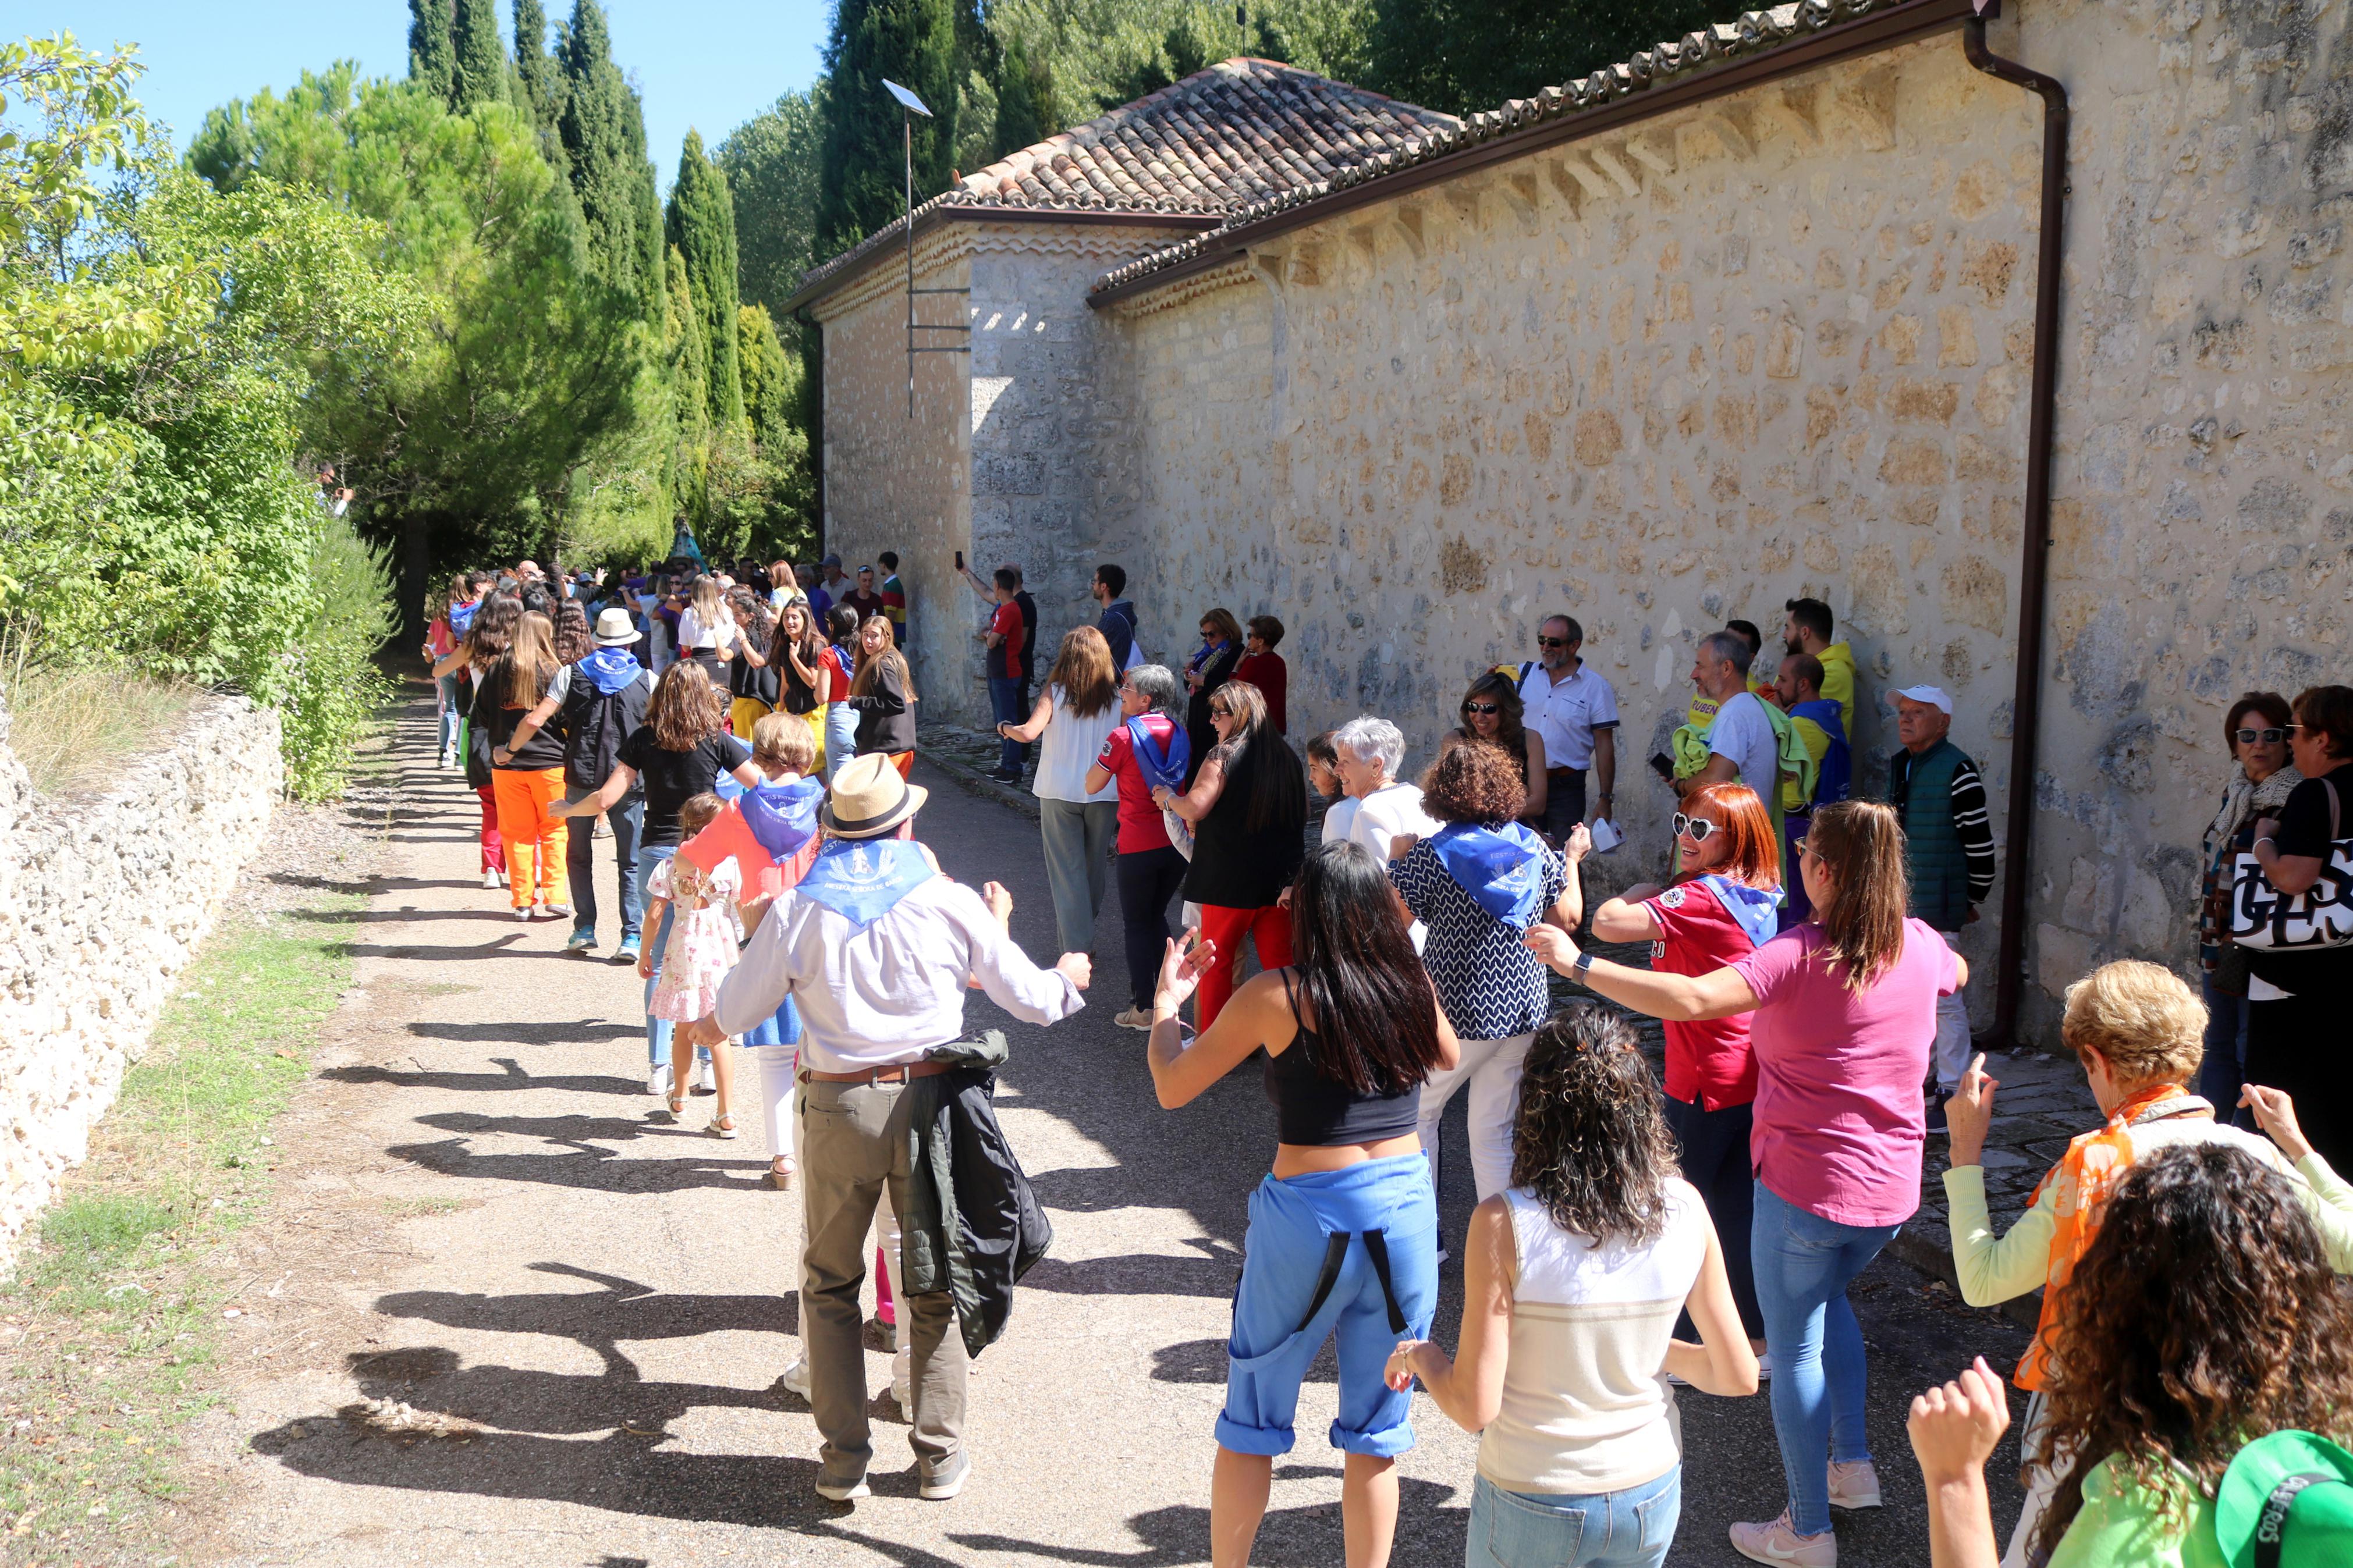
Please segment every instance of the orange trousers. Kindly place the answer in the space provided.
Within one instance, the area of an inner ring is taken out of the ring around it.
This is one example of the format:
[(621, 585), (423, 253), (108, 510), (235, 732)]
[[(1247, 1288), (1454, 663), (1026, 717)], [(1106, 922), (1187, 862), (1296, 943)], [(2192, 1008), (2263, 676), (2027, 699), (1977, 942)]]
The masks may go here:
[(492, 788), (497, 808), (500, 836), (505, 847), (511, 900), (516, 909), (528, 909), (535, 902), (566, 902), (557, 892), (557, 878), (563, 874), (567, 847), (567, 821), (549, 816), (548, 808), (565, 795), (564, 771), (561, 767), (537, 771), (501, 768), (492, 769)]

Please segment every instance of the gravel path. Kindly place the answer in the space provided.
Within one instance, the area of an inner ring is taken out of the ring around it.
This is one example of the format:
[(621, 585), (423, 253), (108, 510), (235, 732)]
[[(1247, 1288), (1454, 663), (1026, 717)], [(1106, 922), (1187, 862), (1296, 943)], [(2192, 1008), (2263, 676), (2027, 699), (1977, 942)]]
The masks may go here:
[[(249, 1271), (278, 1282), (243, 1322), (239, 1382), (197, 1432), (183, 1560), (259, 1564), (1082, 1563), (1145, 1567), (1206, 1562), (1208, 1473), (1247, 1194), (1271, 1152), (1271, 1109), (1248, 1072), (1177, 1114), (1152, 1101), (1140, 1036), (1110, 1024), (1121, 990), (1115, 896), (1097, 929), (1106, 971), (1085, 1014), (1049, 1031), (1014, 1026), (999, 1112), (1058, 1228), (1055, 1247), (1022, 1287), (1008, 1337), (975, 1366), (970, 1437), (976, 1479), (952, 1504), (919, 1501), (879, 1339), (869, 1343), (877, 1427), (876, 1497), (851, 1509), (815, 1498), (815, 1435), (805, 1404), (773, 1384), (795, 1352), (797, 1197), (767, 1190), (756, 1113), (733, 1143), (704, 1136), (705, 1100), (677, 1127), (649, 1116), (637, 980), (617, 965), (563, 954), (564, 922), (517, 925), (475, 870), (473, 797), (432, 768), (430, 705), (403, 711), (392, 775), (391, 865), (361, 917), (354, 992), (329, 1034), (315, 1080), (283, 1123), (280, 1208), (239, 1242)], [(2014, 1361), (2023, 1335), (1887, 1258), (1861, 1282), (1859, 1301), (1874, 1351), (1873, 1434), (1891, 1505), (1841, 1529), (1851, 1563), (1926, 1563), (1920, 1488), (1900, 1426), (1908, 1394), (1978, 1350)], [(1782, 1488), (1767, 1403), (1684, 1396), (1685, 1507), (1675, 1563), (1732, 1563), (1725, 1523), (1778, 1511)], [(1049, 952), (1052, 922), (1031, 821), (919, 765), (933, 795), (922, 829), (950, 874), (1013, 889), (1015, 933), (1034, 956)], [(1338, 1457), (1323, 1439), (1335, 1401), (1329, 1352), (1303, 1394), (1298, 1449), (1280, 1464), (1261, 1563), (1339, 1564)], [(1398, 1564), (1460, 1563), (1475, 1443), (1423, 1403), (1404, 1475)], [(1471, 1201), (1456, 1114), (1444, 1224), (1459, 1234)], [(1459, 1316), (1459, 1275), (1450, 1273), (1439, 1322), (1449, 1342)], [(1997, 1516), (2014, 1510), (2014, 1490), (1996, 1463)], [(975, 993), (971, 1026), (1008, 1024)]]

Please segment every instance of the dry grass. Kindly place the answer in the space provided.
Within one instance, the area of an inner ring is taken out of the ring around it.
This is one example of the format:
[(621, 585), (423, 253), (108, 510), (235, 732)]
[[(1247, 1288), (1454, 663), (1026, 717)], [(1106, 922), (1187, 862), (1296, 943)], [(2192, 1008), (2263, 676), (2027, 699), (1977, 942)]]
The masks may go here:
[(10, 658), (0, 664), (0, 690), (10, 714), (7, 742), (26, 768), (37, 790), (55, 797), (99, 791), (120, 776), (134, 758), (168, 742), (170, 731), (202, 694), (193, 687), (152, 679), (127, 668), (102, 666), (49, 667)]

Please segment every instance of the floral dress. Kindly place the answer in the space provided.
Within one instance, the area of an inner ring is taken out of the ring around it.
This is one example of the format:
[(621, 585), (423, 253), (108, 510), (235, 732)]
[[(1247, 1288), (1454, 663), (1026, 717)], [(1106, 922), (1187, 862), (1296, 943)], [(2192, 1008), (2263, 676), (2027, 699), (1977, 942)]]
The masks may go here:
[(738, 862), (731, 856), (708, 873), (684, 858), (665, 858), (656, 865), (649, 884), (650, 897), (670, 900), (673, 906), (669, 941), (648, 1012), (649, 1016), (681, 1023), (708, 1016), (715, 1007), (720, 984), (739, 958), (740, 930), (733, 902), (743, 885)]

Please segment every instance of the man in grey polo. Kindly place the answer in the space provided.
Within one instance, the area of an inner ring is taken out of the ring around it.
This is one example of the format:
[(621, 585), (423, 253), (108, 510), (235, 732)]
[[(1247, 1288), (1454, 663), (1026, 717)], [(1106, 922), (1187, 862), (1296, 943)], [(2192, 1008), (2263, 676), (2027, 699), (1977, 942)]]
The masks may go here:
[(1598, 787), (1593, 802), (1598, 817), (1614, 816), (1615, 735), (1620, 721), (1613, 689), (1604, 676), (1581, 665), (1582, 628), (1574, 618), (1555, 615), (1539, 625), (1537, 638), (1540, 659), (1522, 666), (1519, 690), (1525, 710), (1524, 725), (1542, 735), (1547, 764), (1546, 834), (1558, 842), (1587, 817), (1588, 769)]
[[(818, 1492), (835, 1502), (866, 1496), (871, 1449), (860, 1300), (869, 1228), (886, 1186), (896, 1214), (908, 1214), (910, 1081), (955, 1066), (931, 1058), (935, 1049), (965, 1039), (964, 994), (969, 983), (1021, 1021), (1045, 1026), (1078, 1012), (1092, 973), (1085, 954), (1064, 954), (1051, 970), (1038, 969), (1008, 934), (1012, 897), (994, 881), (977, 892), (944, 876), (925, 847), (897, 836), (923, 805), (927, 791), (906, 784), (885, 755), (858, 757), (837, 773), (821, 820), (828, 841), (800, 882), (777, 899), (721, 988), (713, 1015), (687, 1027), (696, 1043), (745, 1033), (793, 998), (803, 1024), (798, 1095), (805, 1233), (800, 1309), (811, 1405), (822, 1442)], [(971, 1469), (963, 1444), (968, 1366), (950, 1291), (902, 1296), (899, 1308), (912, 1324), (912, 1433), (922, 1497), (939, 1501), (957, 1495)]]

